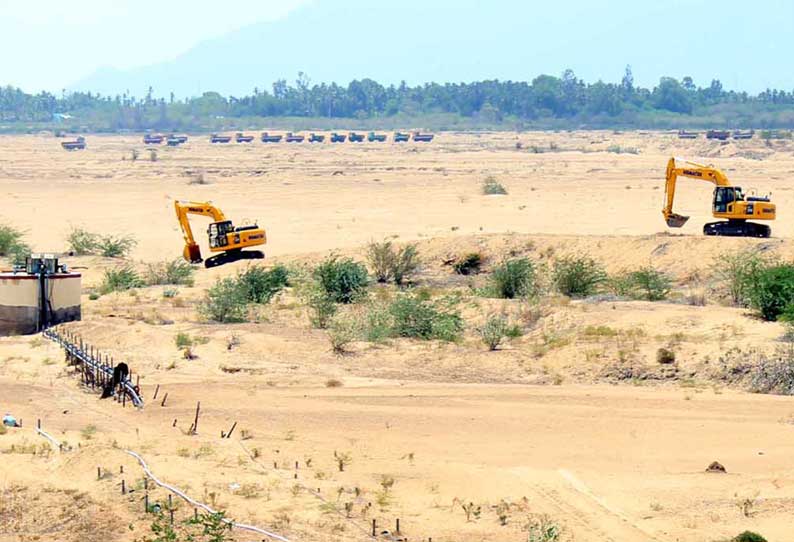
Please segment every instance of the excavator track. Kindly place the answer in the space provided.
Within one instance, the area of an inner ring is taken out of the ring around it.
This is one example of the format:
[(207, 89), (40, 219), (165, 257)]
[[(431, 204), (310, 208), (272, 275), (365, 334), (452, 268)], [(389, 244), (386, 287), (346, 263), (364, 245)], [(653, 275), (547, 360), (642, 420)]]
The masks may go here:
[(704, 234), (710, 236), (754, 237), (759, 238), (769, 238), (771, 234), (771, 230), (769, 226), (745, 221), (721, 221), (705, 224), (703, 230)]
[(264, 259), (266, 255), (261, 251), (248, 251), (236, 250), (234, 251), (228, 251), (206, 259), (204, 262), (206, 268), (212, 268), (241, 260)]

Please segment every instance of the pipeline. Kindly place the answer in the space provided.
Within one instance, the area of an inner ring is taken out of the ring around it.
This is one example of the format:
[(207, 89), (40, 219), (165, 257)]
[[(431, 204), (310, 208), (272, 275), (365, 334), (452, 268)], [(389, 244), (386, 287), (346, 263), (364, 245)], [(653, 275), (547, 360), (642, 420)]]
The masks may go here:
[[(125, 450), (127, 454), (133, 457), (137, 460), (148, 477), (157, 485), (177, 495), (195, 507), (200, 508), (210, 514), (217, 514), (217, 512), (207, 505), (194, 500), (177, 488), (161, 481), (155, 476), (141, 456), (135, 452), (130, 450)], [(286, 538), (258, 527), (239, 523), (224, 518), (223, 521), (235, 528), (257, 533), (282, 542), (291, 542)]]
[[(73, 336), (67, 337), (58, 332), (57, 328), (52, 327), (44, 330), (42, 334), (56, 343), (63, 348), (68, 358), (82, 366), (84, 374), (89, 375), (93, 382), (102, 381), (110, 381), (113, 377), (113, 366), (95, 356), (92, 347), (89, 351), (83, 343), (72, 342)], [(143, 408), (144, 402), (138, 391), (129, 378), (120, 382), (121, 391), (127, 395), (136, 407)]]

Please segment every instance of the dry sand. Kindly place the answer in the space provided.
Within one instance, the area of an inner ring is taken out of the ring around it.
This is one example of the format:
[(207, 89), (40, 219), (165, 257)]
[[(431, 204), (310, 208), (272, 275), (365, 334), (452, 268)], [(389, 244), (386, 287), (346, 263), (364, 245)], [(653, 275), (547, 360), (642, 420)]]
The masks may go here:
[[(0, 436), (0, 451), (27, 451), (46, 442), (32, 431), (36, 419), (73, 450), (66, 453), (5, 453), (0, 466), (0, 540), (134, 540), (145, 535), (150, 518), (142, 514), (142, 471), (124, 449), (141, 452), (158, 477), (228, 511), (228, 516), (302, 540), (365, 539), (372, 518), (392, 531), (396, 517), (409, 540), (525, 541), (527, 518), (547, 515), (577, 541), (725, 541), (747, 528), (784, 542), (794, 533), (793, 403), (786, 397), (752, 395), (702, 382), (699, 368), (732, 349), (773, 351), (783, 329), (712, 301), (711, 264), (719, 254), (752, 245), (790, 259), (794, 201), (794, 145), (789, 143), (680, 141), (667, 134), (578, 132), (519, 134), (441, 134), (431, 145), (212, 145), (197, 135), (183, 148), (158, 148), (158, 161), (151, 162), (138, 137), (89, 137), (86, 152), (64, 153), (54, 137), (0, 137), (0, 187), (5, 197), (0, 219), (25, 230), (34, 249), (60, 251), (70, 227), (134, 235), (139, 241), (132, 258), (141, 264), (180, 254), (182, 239), (172, 212), (172, 198), (215, 201), (233, 220), (256, 219), (268, 230), (271, 261), (312, 262), (334, 250), (361, 258), (364, 243), (389, 236), (418, 242), (425, 265), (418, 282), (432, 289), (468, 286), (441, 263), (450, 256), (478, 249), (493, 263), (506, 254), (527, 255), (543, 262), (567, 252), (587, 252), (612, 271), (652, 264), (676, 277), (679, 301), (705, 293), (709, 304), (551, 301), (535, 329), (498, 352), (486, 353), (472, 330), (489, 311), (521, 315), (522, 303), (471, 298), (463, 309), (469, 328), (461, 344), (443, 344), (396, 340), (383, 345), (355, 344), (349, 356), (332, 355), (324, 332), (311, 329), (295, 292), (287, 292), (259, 313), (256, 323), (226, 326), (201, 323), (193, 305), (216, 277), (233, 275), (244, 263), (198, 271), (196, 287), (180, 289), (179, 302), (163, 298), (161, 287), (83, 300), (84, 321), (70, 326), (104, 351), (126, 360), (141, 376), (147, 407), (137, 412), (82, 391), (54, 343), (31, 337), (0, 338), (0, 409), (24, 418), (24, 427)], [(772, 192), (779, 209), (771, 240), (711, 239), (698, 234), (709, 217), (710, 185), (682, 180), (678, 210), (693, 217), (683, 230), (668, 235), (660, 213), (664, 167), (670, 154), (717, 164), (738, 184)], [(639, 365), (654, 366), (657, 347), (676, 344), (677, 374), (645, 386), (609, 385), (601, 375), (626, 350)], [(71, 258), (65, 260), (83, 271), (86, 290), (99, 282), (102, 271), (117, 262), (95, 257)], [(206, 339), (194, 361), (183, 360), (173, 341), (178, 331)], [(482, 196), (480, 186), (491, 175), (508, 187), (508, 196)], [(203, 406), (198, 436), (186, 435), (198, 400)], [(166, 408), (150, 400), (157, 385), (170, 394)], [(612, 144), (639, 149), (636, 155), (603, 152)], [(715, 459), (727, 467), (727, 475), (703, 472)], [(334, 452), (352, 458), (342, 473), (335, 464)], [(461, 503), (482, 507), (468, 522)], [(234, 438), (218, 438), (237, 420)], [(241, 344), (229, 352), (226, 341), (234, 334)], [(96, 481), (97, 465), (113, 475)], [(121, 480), (136, 491), (122, 497)], [(210, 184), (190, 184), (200, 172)], [(135, 163), (129, 159), (133, 147), (143, 152)], [(165, 499), (163, 490), (151, 492), (152, 501)], [(193, 513), (182, 505), (177, 520)], [(257, 539), (238, 531), (237, 540)]]

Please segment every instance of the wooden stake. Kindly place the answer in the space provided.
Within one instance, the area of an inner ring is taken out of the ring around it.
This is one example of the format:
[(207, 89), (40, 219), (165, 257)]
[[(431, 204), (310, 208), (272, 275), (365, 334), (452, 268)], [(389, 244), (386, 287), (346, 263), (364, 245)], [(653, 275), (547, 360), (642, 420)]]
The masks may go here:
[(193, 428), (192, 432), (193, 434), (197, 434), (197, 430), (200, 411), (200, 401), (197, 402), (195, 417), (195, 420), (193, 424)]
[(165, 406), (168, 395), (168, 393), (167, 391), (163, 397), (161, 404), (161, 407), (163, 407)]
[(157, 384), (152, 400), (156, 400), (160, 387), (160, 386), (161, 385)]
[(236, 428), (237, 422), (235, 421), (230, 429), (226, 435), (225, 439), (226, 438), (230, 438), (235, 428)]
[(125, 481), (126, 480), (122, 479), (121, 484), (121, 491), (122, 495), (126, 494), (126, 486)]
[(97, 469), (97, 478), (98, 480), (101, 479), (101, 467), (98, 466)]
[(373, 517), (372, 522), (372, 536), (375, 537), (376, 535), (376, 521)]

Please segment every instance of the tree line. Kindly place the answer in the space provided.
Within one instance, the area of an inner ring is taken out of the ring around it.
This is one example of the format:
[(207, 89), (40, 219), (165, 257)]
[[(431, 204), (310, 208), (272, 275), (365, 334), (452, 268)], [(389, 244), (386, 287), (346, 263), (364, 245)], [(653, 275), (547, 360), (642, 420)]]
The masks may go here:
[(143, 98), (124, 93), (107, 97), (91, 92), (63, 92), (60, 97), (48, 92), (29, 94), (10, 86), (0, 88), (0, 122), (8, 126), (59, 122), (99, 131), (137, 130), (195, 130), (219, 125), (243, 125), (257, 119), (279, 118), (332, 119), (353, 119), (362, 125), (373, 119), (411, 119), (421, 124), (423, 118), (430, 124), (464, 121), (469, 124), (498, 127), (642, 127), (653, 128), (722, 126), (727, 127), (794, 128), (794, 91), (768, 89), (757, 94), (725, 89), (719, 80), (712, 80), (708, 86), (697, 86), (691, 77), (662, 77), (654, 88), (636, 86), (629, 66), (620, 83), (586, 83), (568, 69), (559, 76), (539, 75), (531, 81), (481, 81), (469, 83), (430, 83), (410, 87), (405, 83), (385, 86), (371, 79), (354, 80), (346, 86), (330, 83), (313, 84), (306, 74), (300, 73), (293, 83), (278, 79), (269, 91), (256, 88), (248, 95), (236, 98), (209, 91), (198, 97), (177, 99), (172, 92), (168, 98), (157, 98), (152, 88)]

